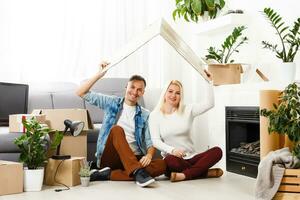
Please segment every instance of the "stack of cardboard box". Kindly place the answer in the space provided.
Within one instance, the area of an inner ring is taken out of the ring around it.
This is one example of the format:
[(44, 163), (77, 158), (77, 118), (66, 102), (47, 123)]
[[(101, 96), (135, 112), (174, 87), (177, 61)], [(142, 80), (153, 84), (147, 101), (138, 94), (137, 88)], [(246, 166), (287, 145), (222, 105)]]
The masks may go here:
[[(11, 115), (9, 126), (10, 132), (25, 132), (25, 128), (23, 127), (22, 120), (29, 119), (33, 117), (37, 119), (40, 123), (47, 124), (51, 130), (50, 137), (56, 131), (64, 131), (65, 129), (64, 120), (68, 119), (72, 121), (80, 121), (84, 122), (84, 126), (83, 131), (79, 135), (75, 137), (67, 133), (65, 134), (61, 143), (60, 154), (63, 155), (71, 155), (72, 159), (64, 160), (59, 169), (58, 166), (61, 160), (54, 160), (50, 158), (54, 153), (54, 150), (48, 152), (49, 161), (46, 167), (44, 183), (48, 185), (56, 185), (60, 183), (70, 186), (74, 186), (80, 184), (79, 177), (80, 163), (87, 155), (87, 131), (93, 127), (88, 111), (83, 109), (37, 109), (32, 112), (32, 114), (25, 114)], [(21, 188), (23, 188), (23, 172), (21, 164), (6, 163), (4, 166), (4, 164), (0, 165), (0, 174), (6, 174), (10, 176), (19, 172), (22, 185)], [(11, 191), (1, 186), (6, 184), (5, 180), (10, 178), (6, 176), (4, 180), (1, 176), (0, 187), (0, 193), (7, 194), (14, 192), (14, 193), (24, 191), (21, 189), (19, 184), (18, 189)], [(17, 172), (11, 173), (13, 172), (6, 173), (8, 165), (15, 166), (15, 164), (19, 168), (13, 167), (9, 170), (20, 170)], [(15, 182), (15, 177), (12, 181)], [(54, 177), (56, 172), (57, 172), (56, 176)], [(56, 181), (54, 181), (55, 177)]]

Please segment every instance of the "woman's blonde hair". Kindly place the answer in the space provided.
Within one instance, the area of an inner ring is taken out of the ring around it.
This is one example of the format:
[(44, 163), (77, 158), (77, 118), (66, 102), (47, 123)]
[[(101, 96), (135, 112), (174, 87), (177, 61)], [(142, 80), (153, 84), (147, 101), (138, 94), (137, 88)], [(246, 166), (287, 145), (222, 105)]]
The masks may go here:
[(180, 89), (180, 99), (178, 107), (176, 111), (177, 113), (181, 114), (183, 111), (184, 104), (183, 99), (183, 87), (180, 81), (176, 80), (171, 80), (171, 81), (167, 83), (163, 89), (159, 99), (159, 101), (154, 110), (155, 111), (159, 111), (165, 114), (163, 108), (165, 101), (165, 96), (167, 91), (170, 86), (171, 85), (175, 85), (179, 87)]

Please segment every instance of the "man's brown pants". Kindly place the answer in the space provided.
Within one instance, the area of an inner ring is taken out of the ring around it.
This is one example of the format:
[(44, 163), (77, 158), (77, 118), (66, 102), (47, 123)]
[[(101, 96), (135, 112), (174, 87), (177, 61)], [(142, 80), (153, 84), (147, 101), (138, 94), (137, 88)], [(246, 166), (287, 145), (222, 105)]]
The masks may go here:
[[(130, 148), (125, 136), (124, 130), (119, 126), (113, 126), (108, 137), (105, 148), (102, 155), (100, 167), (102, 168), (106, 167), (110, 167), (112, 170), (110, 178), (111, 180), (120, 181), (124, 181), (133, 180), (132, 174), (136, 169), (143, 168), (139, 160), (143, 156), (136, 156)], [(155, 177), (164, 174), (166, 170), (166, 165), (164, 160), (160, 159), (155, 159), (157, 160), (152, 160), (150, 164), (144, 168), (148, 172), (150, 176)]]

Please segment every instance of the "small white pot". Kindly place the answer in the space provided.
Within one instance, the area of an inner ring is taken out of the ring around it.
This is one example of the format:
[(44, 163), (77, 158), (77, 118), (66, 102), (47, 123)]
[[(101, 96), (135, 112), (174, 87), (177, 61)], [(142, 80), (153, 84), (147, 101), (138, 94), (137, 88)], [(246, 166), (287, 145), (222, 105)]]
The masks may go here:
[(32, 169), (24, 168), (24, 191), (41, 191), (43, 183), (44, 173), (44, 168), (34, 169)]
[(81, 182), (81, 186), (85, 187), (89, 186), (90, 181), (90, 177), (80, 177)]
[(281, 63), (279, 70), (281, 79), (282, 81), (287, 83), (291, 83), (295, 80), (296, 68), (296, 63), (291, 62), (287, 62), (285, 63)]

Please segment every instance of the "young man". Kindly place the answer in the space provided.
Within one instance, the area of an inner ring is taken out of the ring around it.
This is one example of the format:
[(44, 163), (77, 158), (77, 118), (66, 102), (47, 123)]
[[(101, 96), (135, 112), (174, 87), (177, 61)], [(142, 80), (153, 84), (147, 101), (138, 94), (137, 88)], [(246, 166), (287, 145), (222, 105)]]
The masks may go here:
[(89, 103), (98, 107), (104, 110), (104, 118), (102, 126), (99, 133), (97, 144), (97, 150), (96, 154), (98, 162), (97, 164), (101, 169), (92, 173), (91, 177), (91, 181), (102, 180), (135, 180), (137, 185), (144, 187), (149, 185), (155, 181), (152, 177), (158, 176), (165, 173), (166, 167), (165, 163), (162, 159), (152, 160), (155, 150), (152, 144), (151, 138), (148, 127), (148, 120), (149, 112), (143, 108), (138, 104), (138, 100), (143, 96), (146, 85), (146, 82), (142, 76), (135, 75), (130, 78), (126, 88), (125, 97), (108, 96), (100, 93), (89, 91), (92, 86), (100, 79), (104, 76), (106, 72), (102, 70), (109, 64), (104, 62), (100, 64), (101, 69), (94, 76), (79, 87), (77, 94)]

